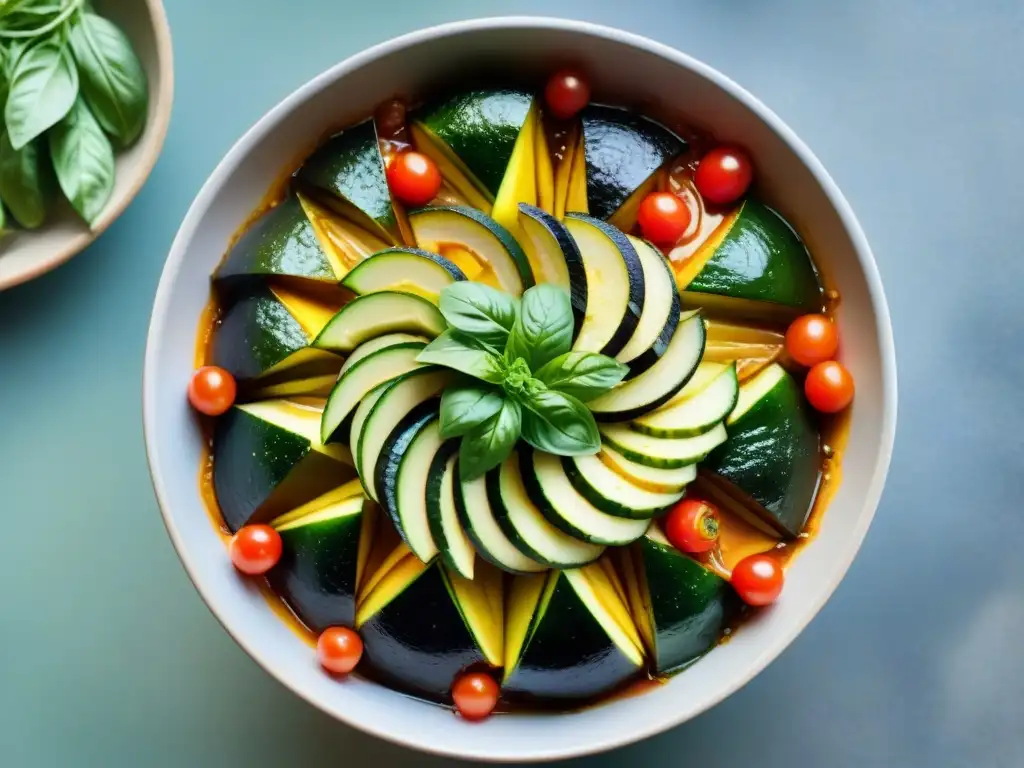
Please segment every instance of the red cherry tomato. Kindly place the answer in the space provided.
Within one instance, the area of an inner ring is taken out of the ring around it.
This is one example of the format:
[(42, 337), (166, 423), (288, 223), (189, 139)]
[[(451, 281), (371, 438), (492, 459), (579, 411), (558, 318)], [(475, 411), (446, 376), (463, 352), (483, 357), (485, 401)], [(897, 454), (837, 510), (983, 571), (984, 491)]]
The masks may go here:
[(638, 221), (642, 233), (645, 238), (658, 245), (671, 245), (678, 241), (690, 226), (692, 215), (686, 203), (674, 194), (665, 192), (656, 192), (647, 195), (641, 203), (638, 213)]
[(557, 73), (550, 78), (545, 89), (545, 99), (549, 112), (555, 117), (563, 120), (571, 118), (582, 110), (590, 102), (590, 86), (580, 73), (569, 70), (564, 70)]
[(437, 195), (442, 183), (441, 175), (434, 161), (425, 155), (417, 152), (407, 151), (396, 156), (387, 167), (387, 180), (392, 193), (403, 203), (414, 206), (426, 205)]
[(359, 635), (352, 629), (345, 627), (329, 627), (320, 634), (317, 644), (317, 654), (318, 660), (322, 667), (331, 674), (340, 675), (346, 675), (352, 671), (360, 661), (363, 651), (363, 644)]
[(851, 403), (854, 396), (854, 381), (852, 376), (844, 366), (834, 360), (815, 364), (807, 374), (804, 387), (806, 396), (813, 408), (824, 413), (835, 413), (843, 410)]
[(463, 718), (473, 721), (481, 720), (489, 716), (496, 706), (499, 696), (499, 686), (491, 676), (483, 673), (466, 673), (455, 681), (452, 691), (453, 697), (457, 711)]
[(207, 415), (214, 416), (221, 415), (231, 408), (235, 400), (237, 392), (236, 382), (232, 374), (221, 368), (214, 366), (204, 366), (195, 371), (188, 385), (188, 398), (193, 408)]
[(697, 499), (685, 499), (674, 506), (665, 520), (665, 533), (670, 542), (681, 551), (689, 553), (699, 553), (708, 551), (714, 548), (717, 542), (719, 533), (719, 512), (711, 503)]
[(753, 175), (752, 162), (744, 150), (734, 147), (723, 146), (713, 149), (702, 158), (694, 175), (694, 182), (699, 192), (706, 200), (716, 204), (722, 205), (734, 202), (744, 195), (752, 181)]
[(835, 325), (827, 316), (819, 314), (809, 314), (797, 318), (789, 327), (786, 334), (786, 348), (791, 358), (800, 364), (809, 367), (830, 360), (835, 356), (838, 346), (838, 333)]
[(767, 554), (755, 554), (747, 557), (737, 563), (732, 572), (731, 584), (743, 601), (752, 606), (765, 606), (775, 601), (781, 593), (784, 582), (783, 568), (775, 558)]
[(263, 575), (277, 564), (282, 554), (282, 540), (277, 531), (268, 525), (255, 524), (242, 527), (232, 538), (229, 547), (229, 554), (236, 569), (248, 575)]

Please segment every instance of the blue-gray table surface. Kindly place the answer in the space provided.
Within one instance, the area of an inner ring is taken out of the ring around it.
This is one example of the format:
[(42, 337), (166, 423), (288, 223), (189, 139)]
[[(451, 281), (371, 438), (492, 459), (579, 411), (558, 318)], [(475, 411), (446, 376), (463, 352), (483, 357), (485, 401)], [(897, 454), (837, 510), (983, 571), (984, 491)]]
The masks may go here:
[(358, 3), (333, 0), (167, 0), (178, 70), (175, 108), (163, 156), (137, 201), (97, 244), (56, 272), (0, 296), (0, 764), (7, 766), (441, 765), (444, 761), (402, 750), (335, 723), (278, 686), (231, 641), (194, 592), (164, 533), (149, 481), (140, 424), (141, 363), (151, 302), (172, 236), (197, 190), (230, 145), (266, 110), (310, 77), (369, 44), (433, 23), (491, 14), (542, 13), (589, 20), (649, 35), (714, 65), (760, 96), (809, 143), (850, 199), (873, 245), (890, 302), (899, 358), (900, 412), (895, 454), (881, 507), (859, 556), (834, 597), (798, 640), (756, 680), (715, 709), (663, 736), (579, 763), (747, 766), (1024, 766), (1024, 522), (1024, 407), (1018, 389), (1024, 378), (1021, 229), (1024, 117), (1024, 5), (1018, 0), (773, 0), (562, 0), (459, 0)]

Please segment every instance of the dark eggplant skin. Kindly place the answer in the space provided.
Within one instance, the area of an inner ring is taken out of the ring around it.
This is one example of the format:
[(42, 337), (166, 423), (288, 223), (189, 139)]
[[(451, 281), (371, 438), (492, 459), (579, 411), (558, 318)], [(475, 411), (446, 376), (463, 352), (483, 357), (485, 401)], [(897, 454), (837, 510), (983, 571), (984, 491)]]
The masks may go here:
[(324, 520), (280, 532), (283, 546), (281, 560), (267, 575), (271, 586), (289, 606), (306, 627), (318, 634), (330, 626), (352, 626), (354, 621), (357, 568), (360, 540), (366, 508), (364, 503), (363, 511), (357, 514)]
[(542, 225), (553, 238), (561, 251), (566, 264), (570, 286), (570, 298), (575, 322), (572, 341), (575, 342), (586, 314), (588, 297), (586, 276), (582, 256), (578, 247), (566, 228), (557, 218), (537, 207), (524, 203), (519, 203), (519, 210)]
[(590, 105), (580, 114), (585, 144), (588, 208), (592, 215), (602, 219), (609, 219), (643, 183), (665, 163), (685, 150), (687, 145), (681, 138), (660, 124), (628, 110), (600, 105)]
[(399, 514), (397, 497), (399, 474), (402, 458), (416, 435), (432, 421), (438, 418), (439, 400), (435, 398), (422, 403), (415, 408), (401, 420), (384, 442), (374, 470), (374, 480), (380, 504), (386, 511), (401, 536), (405, 540), (404, 530)]
[(468, 667), (486, 664), (485, 657), (465, 624), (449, 593), (442, 566), (436, 559), (418, 578), (359, 629), (364, 646), (363, 663), (367, 664), (373, 677), (400, 690), (441, 703), (451, 703), (451, 687), (457, 675)]
[(264, 214), (247, 230), (233, 247), (214, 275), (214, 281), (220, 290), (230, 292), (234, 287), (273, 277), (296, 277), (333, 284), (338, 279), (297, 197), (289, 195), (284, 201)]
[(634, 554), (643, 569), (655, 638), (654, 661), (656, 675), (670, 674), (684, 668), (713, 648), (718, 643), (725, 629), (741, 610), (742, 604), (732, 587), (720, 576), (679, 551), (645, 537), (635, 544)]
[(581, 703), (617, 689), (642, 671), (621, 652), (579, 598), (566, 577), (559, 572), (550, 576), (558, 580), (544, 614), (528, 640), (517, 665), (507, 677), (502, 691), (510, 700), (525, 702), (544, 700), (558, 700), (563, 703)]
[(675, 288), (676, 282), (675, 274), (667, 261), (656, 247), (649, 243), (648, 244), (659, 257), (659, 261), (666, 272), (673, 288), (670, 311), (666, 322), (653, 345), (628, 363), (629, 371), (624, 379), (629, 380), (644, 372), (657, 362), (667, 349), (678, 327), (682, 309), (679, 293)]
[[(619, 325), (610, 339), (599, 353), (612, 357), (619, 353), (628, 342), (637, 328), (644, 305), (646, 287), (641, 263), (634, 247), (621, 231), (601, 220), (581, 213), (567, 213), (565, 217), (585, 222), (595, 227), (608, 237), (619, 251), (624, 261), (629, 282), (629, 291), (627, 305)], [(587, 300), (601, 304), (599, 287), (587, 285)]]
[(213, 482), (219, 508), (226, 527), (233, 533), (246, 524), (266, 522), (336, 487), (351, 477), (351, 469), (329, 457), (314, 450), (305, 438), (263, 421), (236, 406), (217, 419), (213, 444), (214, 471)]

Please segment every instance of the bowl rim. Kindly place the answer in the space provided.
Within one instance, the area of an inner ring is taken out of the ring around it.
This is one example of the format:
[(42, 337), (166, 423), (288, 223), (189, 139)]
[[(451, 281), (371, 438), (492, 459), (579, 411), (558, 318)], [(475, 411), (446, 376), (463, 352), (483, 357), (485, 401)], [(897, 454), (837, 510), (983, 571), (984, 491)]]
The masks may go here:
[(672, 47), (637, 34), (588, 22), (545, 16), (515, 15), (480, 18), (439, 24), (394, 37), (357, 52), (302, 84), (262, 116), (231, 148), (210, 175), (190, 207), (173, 242), (156, 293), (147, 342), (143, 376), (143, 423), (146, 451), (154, 489), (167, 532), (182, 563), (200, 597), (235, 642), (268, 673), (297, 696), (334, 719), (391, 743), (440, 756), (496, 762), (539, 762), (595, 754), (643, 740), (680, 724), (698, 713), (681, 713), (651, 721), (646, 727), (621, 734), (600, 734), (586, 744), (541, 749), (528, 753), (483, 755), (462, 751), (456, 744), (428, 744), (327, 706), (278, 671), (274, 655), (260, 651), (248, 638), (235, 633), (219, 612), (205, 585), (197, 578), (193, 558), (169, 510), (164, 480), (160, 473), (159, 447), (151, 440), (156, 418), (156, 369), (169, 312), (171, 286), (186, 255), (186, 244), (192, 239), (217, 190), (253, 146), (266, 137), (298, 105), (333, 82), (379, 58), (429, 40), (504, 28), (558, 30), (595, 36), (643, 50), (693, 72), (725, 91), (759, 118), (787, 144), (820, 185), (848, 235), (862, 269), (876, 320), (882, 382), (880, 444), (858, 521), (817, 599), (808, 600), (787, 630), (753, 657), (746, 670), (707, 699), (698, 714), (715, 706), (749, 682), (784, 651), (823, 607), (847, 572), (876, 513), (893, 452), (897, 411), (897, 372), (891, 319), (881, 280), (870, 246), (847, 200), (819, 160), (787, 124), (757, 98), (716, 69)]
[(173, 48), (170, 27), (162, 0), (144, 0), (149, 12), (156, 43), (157, 68), (160, 73), (160, 88), (150, 97), (155, 106), (153, 119), (149, 125), (150, 132), (144, 142), (143, 151), (136, 169), (135, 177), (120, 198), (111, 202), (103, 212), (95, 225), (76, 234), (61, 247), (42, 259), (19, 272), (0, 278), (0, 291), (28, 282), (43, 275), (68, 261), (98, 239), (115, 220), (120, 217), (135, 198), (149, 177), (162, 151), (168, 131), (173, 102), (174, 84)]

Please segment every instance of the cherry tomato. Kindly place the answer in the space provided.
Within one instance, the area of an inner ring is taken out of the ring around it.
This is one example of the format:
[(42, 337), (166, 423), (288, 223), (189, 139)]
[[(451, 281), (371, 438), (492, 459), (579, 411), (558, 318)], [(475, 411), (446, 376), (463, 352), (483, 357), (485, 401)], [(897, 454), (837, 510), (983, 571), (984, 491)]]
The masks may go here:
[(229, 554), (236, 569), (248, 575), (263, 575), (277, 564), (282, 554), (282, 540), (277, 531), (268, 525), (255, 524), (243, 526), (232, 538), (229, 547)]
[(666, 192), (656, 192), (647, 195), (641, 203), (638, 213), (638, 221), (642, 233), (645, 238), (658, 245), (671, 245), (678, 241), (690, 226), (692, 215), (686, 203), (674, 194)]
[(549, 112), (555, 117), (563, 120), (571, 118), (582, 110), (590, 102), (590, 86), (580, 73), (570, 70), (564, 70), (557, 73), (550, 78), (545, 89), (545, 99)]
[(724, 146), (709, 151), (701, 160), (694, 175), (694, 182), (701, 195), (710, 202), (721, 205), (734, 202), (745, 194), (753, 178), (753, 167), (748, 155), (740, 148)]
[(394, 195), (403, 203), (414, 206), (426, 205), (437, 195), (442, 183), (441, 175), (434, 161), (425, 155), (412, 151), (407, 151), (396, 156), (387, 168), (387, 178), (389, 186)]
[(844, 366), (834, 360), (815, 364), (807, 374), (804, 387), (806, 396), (813, 408), (824, 413), (835, 413), (843, 410), (850, 404), (854, 396), (854, 381), (852, 376)]
[(719, 512), (711, 503), (698, 499), (685, 499), (673, 507), (665, 521), (665, 533), (671, 543), (681, 551), (689, 553), (699, 553), (709, 551), (715, 547), (719, 534)]
[(786, 333), (786, 348), (789, 354), (796, 362), (808, 367), (830, 360), (835, 356), (838, 346), (838, 334), (835, 325), (827, 316), (819, 314), (809, 314), (797, 318), (789, 327)]
[(352, 628), (340, 627), (329, 627), (320, 634), (317, 644), (317, 655), (319, 663), (328, 672), (337, 675), (345, 675), (349, 673), (356, 667), (360, 660), (363, 652), (363, 644), (359, 635)]
[(483, 673), (467, 673), (456, 679), (452, 692), (456, 708), (460, 715), (467, 720), (475, 721), (484, 719), (492, 713), (497, 704), (499, 693), (499, 686), (491, 676)]
[(763, 606), (774, 602), (781, 593), (784, 582), (783, 568), (775, 558), (767, 554), (754, 554), (743, 559), (732, 569), (731, 584), (742, 600), (751, 606)]
[(188, 398), (193, 408), (207, 415), (218, 416), (230, 409), (234, 402), (237, 392), (236, 382), (232, 374), (221, 368), (214, 366), (204, 366), (195, 371), (188, 385)]

